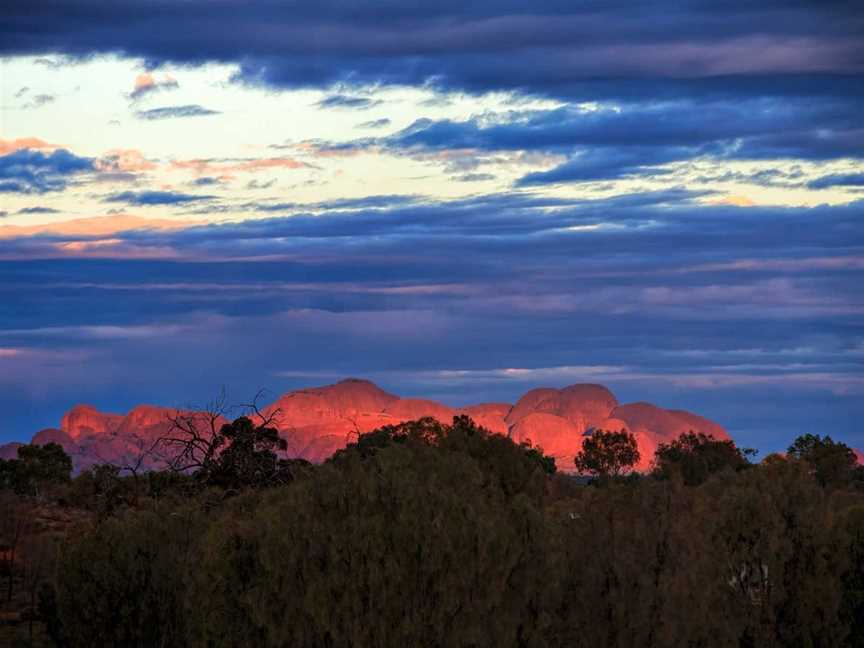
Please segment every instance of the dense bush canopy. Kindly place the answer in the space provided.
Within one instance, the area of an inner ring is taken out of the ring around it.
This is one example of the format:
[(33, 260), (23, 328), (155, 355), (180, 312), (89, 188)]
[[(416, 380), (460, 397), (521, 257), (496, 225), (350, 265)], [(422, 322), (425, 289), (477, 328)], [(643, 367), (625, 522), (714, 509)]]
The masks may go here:
[(541, 451), (489, 433), (462, 416), (448, 426), (427, 418), (364, 434), (322, 466), (293, 465), (290, 480), (259, 480), (279, 466), (245, 420), (230, 430), (247, 440), (225, 459), (253, 470), (233, 472), (230, 481), (153, 473), (136, 481), (96, 469), (65, 487), (65, 498), (100, 501), (115, 496), (114, 507), (92, 506), (96, 514), (62, 541), (55, 575), (42, 589), (44, 621), (59, 644), (70, 646), (731, 646), (861, 646), (864, 633), (864, 493), (854, 479), (824, 481), (804, 454), (753, 465), (729, 443), (687, 434), (657, 452), (657, 473), (592, 481), (555, 473), (554, 464)]

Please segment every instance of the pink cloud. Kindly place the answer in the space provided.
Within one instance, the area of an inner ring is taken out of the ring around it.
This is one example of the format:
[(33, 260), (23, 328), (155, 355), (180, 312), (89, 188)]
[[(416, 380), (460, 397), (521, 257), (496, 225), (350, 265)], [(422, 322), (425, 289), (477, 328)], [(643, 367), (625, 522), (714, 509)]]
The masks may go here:
[(47, 149), (51, 150), (60, 148), (56, 145), (48, 143), (38, 138), (31, 137), (7, 140), (0, 139), (0, 155), (6, 155), (22, 149)]
[(175, 89), (179, 87), (179, 83), (174, 78), (169, 75), (165, 75), (161, 80), (157, 80), (151, 73), (142, 73), (136, 77), (133, 89), (129, 96), (134, 100), (156, 91)]
[(25, 226), (12, 225), (0, 226), (0, 239), (9, 238), (20, 238), (43, 234), (49, 234), (61, 236), (83, 236), (106, 237), (125, 231), (147, 229), (154, 230), (165, 230), (182, 229), (202, 224), (204, 221), (183, 221), (164, 219), (146, 218), (124, 213), (110, 215), (76, 219), (66, 221), (35, 225)]

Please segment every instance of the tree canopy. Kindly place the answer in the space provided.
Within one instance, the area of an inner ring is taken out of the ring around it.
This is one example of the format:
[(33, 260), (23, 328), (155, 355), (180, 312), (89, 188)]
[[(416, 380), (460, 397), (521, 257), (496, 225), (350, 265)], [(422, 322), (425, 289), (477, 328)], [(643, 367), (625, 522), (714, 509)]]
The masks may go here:
[(842, 443), (833, 441), (830, 436), (823, 436), (807, 434), (798, 437), (789, 447), (787, 453), (789, 457), (807, 463), (816, 477), (823, 485), (843, 483), (849, 480), (857, 463), (856, 457), (852, 449)]
[(740, 450), (731, 440), (716, 439), (711, 435), (691, 431), (682, 434), (670, 443), (659, 445), (655, 453), (654, 474), (659, 477), (668, 479), (676, 475), (680, 476), (686, 485), (693, 486), (704, 482), (713, 474), (727, 469), (737, 471), (749, 466), (747, 455), (749, 451)]
[(582, 449), (575, 459), (575, 465), (578, 471), (602, 477), (617, 476), (629, 471), (638, 463), (641, 457), (635, 436), (625, 429), (618, 431), (595, 430), (591, 435), (584, 440)]
[(0, 458), (0, 487), (13, 489), (20, 494), (33, 495), (38, 495), (44, 486), (68, 482), (73, 468), (72, 460), (60, 445), (52, 442), (42, 445), (33, 444), (20, 446), (17, 450), (18, 459), (4, 460)]

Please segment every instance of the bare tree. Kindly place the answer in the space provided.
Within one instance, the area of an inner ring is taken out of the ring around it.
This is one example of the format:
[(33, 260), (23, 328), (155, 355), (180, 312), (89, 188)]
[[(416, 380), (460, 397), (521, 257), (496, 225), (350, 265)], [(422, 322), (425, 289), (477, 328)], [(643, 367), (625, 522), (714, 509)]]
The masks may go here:
[(170, 429), (168, 433), (157, 440), (150, 452), (155, 452), (159, 447), (166, 451), (166, 463), (172, 471), (185, 472), (210, 469), (226, 441), (225, 437), (221, 432), (222, 426), (229, 422), (230, 415), (238, 409), (254, 422), (257, 429), (275, 427), (281, 410), (276, 408), (266, 413), (259, 404), (266, 392), (260, 389), (250, 402), (236, 406), (229, 405), (226, 390), (223, 388), (217, 397), (202, 410), (178, 410), (169, 417)]
[(228, 405), (227, 392), (223, 387), (217, 397), (202, 410), (177, 410), (167, 418), (171, 426), (167, 434), (158, 438), (155, 445), (166, 449), (168, 467), (177, 472), (186, 472), (209, 467), (224, 441), (219, 432), (232, 408)]

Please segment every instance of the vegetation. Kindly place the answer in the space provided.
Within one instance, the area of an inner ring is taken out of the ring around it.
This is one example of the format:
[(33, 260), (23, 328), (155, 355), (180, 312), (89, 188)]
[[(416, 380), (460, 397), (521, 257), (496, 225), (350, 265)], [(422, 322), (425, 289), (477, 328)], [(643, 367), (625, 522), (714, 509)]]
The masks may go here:
[[(200, 464), (195, 470), (128, 474), (109, 466), (95, 466), (70, 481), (59, 479), (55, 454), (25, 449), (23, 456), (39, 457), (32, 490), (9, 480), (0, 496), (2, 538), (18, 537), (16, 558), (8, 564), (9, 583), (36, 628), (35, 635), (60, 646), (721, 646), (864, 646), (864, 487), (853, 464), (839, 460), (843, 446), (820, 436), (798, 438), (787, 455), (755, 464), (732, 443), (690, 433), (658, 448), (652, 474), (624, 476), (639, 458), (627, 432), (595, 432), (579, 459), (580, 467), (604, 478), (590, 482), (554, 472), (554, 461), (538, 449), (489, 433), (464, 416), (447, 425), (426, 418), (365, 433), (321, 466), (278, 459), (279, 441), (267, 422), (243, 417), (216, 429), (221, 436), (217, 453), (188, 455)], [(46, 531), (45, 519), (68, 518), (63, 530)]]
[(9, 460), (0, 459), (0, 488), (11, 489), (22, 495), (38, 495), (41, 489), (48, 486), (69, 481), (73, 466), (70, 457), (66, 454), (61, 446), (55, 443), (48, 443), (44, 445), (22, 445), (17, 450), (18, 458)]
[(668, 444), (660, 444), (656, 450), (654, 474), (660, 478), (668, 479), (679, 475), (687, 486), (694, 486), (704, 483), (711, 475), (725, 470), (738, 471), (749, 467), (748, 455), (752, 455), (755, 451), (739, 449), (731, 440), (716, 440), (713, 436), (691, 432), (682, 435)]
[(575, 467), (581, 472), (595, 475), (601, 477), (616, 477), (633, 468), (641, 460), (635, 436), (629, 431), (623, 429), (619, 431), (610, 431), (596, 430), (584, 441), (582, 451), (575, 457)]

